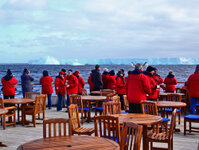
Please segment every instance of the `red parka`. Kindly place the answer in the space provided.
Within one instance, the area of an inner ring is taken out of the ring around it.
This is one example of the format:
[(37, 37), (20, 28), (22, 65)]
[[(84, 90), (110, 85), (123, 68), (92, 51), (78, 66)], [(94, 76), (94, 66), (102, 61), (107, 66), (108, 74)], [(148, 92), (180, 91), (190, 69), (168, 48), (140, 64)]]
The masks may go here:
[(53, 78), (50, 76), (44, 76), (40, 78), (40, 83), (42, 86), (42, 94), (52, 94), (53, 92), (53, 85), (52, 87)]
[(78, 81), (77, 77), (72, 74), (73, 75), (67, 76), (67, 85), (68, 83), (69, 87), (67, 87), (67, 94), (69, 95), (74, 94), (78, 94)]
[(174, 75), (169, 75), (165, 78), (164, 82), (165, 86), (166, 84), (165, 91), (175, 91), (175, 86), (177, 83), (177, 81)]
[[(160, 75), (156, 74), (154, 74), (153, 77), (156, 82), (156, 84), (160, 86), (164, 81), (163, 80)], [(159, 87), (156, 89), (157, 91), (158, 96), (160, 93), (160, 87)]]
[(55, 88), (56, 94), (59, 94), (60, 92), (60, 95), (65, 95), (66, 88), (65, 87), (65, 79), (60, 77), (61, 76), (57, 76), (55, 80)]
[(111, 75), (113, 76), (109, 76), (108, 83), (108, 89), (111, 89), (115, 90), (116, 88), (116, 77), (118, 76), (115, 75)]
[(116, 80), (116, 90), (117, 94), (124, 95), (126, 94), (126, 86), (125, 81), (122, 81), (124, 80), (120, 77), (117, 77)]
[(1, 79), (1, 80), (3, 87), (3, 95), (15, 95), (15, 85), (19, 82), (14, 78), (15, 77), (11, 75), (7, 75), (5, 76)]
[(88, 82), (90, 90), (91, 91), (95, 90), (94, 89), (94, 85), (92, 81), (92, 73), (90, 73), (90, 76), (88, 78)]
[(78, 82), (78, 94), (79, 94), (83, 93), (81, 91), (82, 88), (83, 90), (85, 83), (84, 79), (80, 76), (78, 78), (77, 76)]
[(157, 85), (153, 77), (149, 72), (145, 72), (145, 74), (148, 78), (150, 83), (151, 88), (151, 92), (147, 97), (148, 100), (153, 99), (157, 99), (158, 97), (158, 93), (156, 89), (157, 87)]
[(104, 74), (103, 72), (102, 76), (103, 88), (104, 89), (108, 89), (108, 85), (109, 77), (111, 75), (107, 74)]
[(188, 79), (186, 84), (187, 88), (189, 91), (189, 93), (190, 97), (197, 98), (199, 98), (199, 71), (195, 71), (194, 74), (190, 75)]
[(135, 103), (140, 104), (141, 102), (142, 101), (146, 101), (147, 97), (146, 98), (146, 94), (150, 94), (151, 92), (151, 88), (150, 83), (148, 77), (138, 70), (133, 70), (135, 71), (131, 71), (133, 72), (128, 76), (126, 85), (127, 89), (127, 95), (129, 103)]

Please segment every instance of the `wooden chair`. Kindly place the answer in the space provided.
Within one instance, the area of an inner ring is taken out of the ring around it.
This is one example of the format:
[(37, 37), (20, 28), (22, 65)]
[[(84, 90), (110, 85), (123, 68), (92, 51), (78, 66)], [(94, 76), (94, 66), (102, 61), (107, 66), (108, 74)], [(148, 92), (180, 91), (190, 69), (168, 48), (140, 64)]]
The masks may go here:
[(181, 101), (186, 103), (187, 105), (188, 106), (182, 108), (184, 108), (184, 113), (186, 114), (187, 109), (189, 113), (190, 111), (190, 102), (189, 93), (188, 89), (184, 89), (178, 88), (180, 89), (176, 90), (176, 93), (184, 93), (184, 95), (182, 95), (182, 100)]
[[(55, 119), (51, 119), (45, 120), (43, 122), (43, 138), (49, 138), (59, 136), (59, 137), (64, 136), (70, 136), (72, 135), (71, 126), (71, 121), (70, 119), (60, 118), (53, 118)], [(67, 131), (67, 123), (68, 125), (68, 134)], [(59, 134), (57, 136), (57, 132), (58, 130)], [(48, 134), (47, 132), (48, 130)], [(52, 132), (53, 130), (53, 134)]]
[[(141, 102), (142, 112), (143, 114), (158, 115), (158, 111), (156, 102), (148, 101), (143, 101)], [(170, 121), (170, 119), (164, 118), (163, 117), (163, 121), (161, 123), (162, 128), (161, 128), (163, 132), (163, 129), (165, 129), (165, 132), (167, 135), (168, 131), (168, 121)], [(159, 123), (156, 128), (156, 132), (159, 133)], [(149, 130), (154, 132), (155, 130), (155, 126), (153, 126), (153, 130)]]
[(132, 122), (124, 122), (122, 130), (121, 137), (120, 150), (140, 150), (141, 141), (142, 135), (143, 127)]
[[(15, 128), (16, 124), (16, 106), (4, 107), (4, 103), (3, 98), (0, 98), (0, 108), (2, 108), (8, 110), (8, 112), (4, 115), (1, 116), (1, 126), (3, 123), (3, 128), (5, 131), (6, 127), (7, 126), (13, 125)], [(8, 118), (8, 122), (6, 122), (6, 118)]]
[(76, 104), (71, 104), (68, 108), (68, 113), (69, 117), (71, 120), (72, 132), (72, 136), (73, 134), (84, 135), (90, 135), (94, 133), (94, 128), (89, 128), (81, 127), (80, 124), (79, 114), (78, 107)]
[(43, 119), (45, 119), (45, 105), (46, 97), (48, 96), (44, 95), (38, 95), (40, 96), (36, 96), (35, 104), (34, 102), (33, 105), (23, 105), (22, 108), (22, 124), (24, 127), (26, 120), (26, 115), (31, 115), (32, 117), (32, 121), (34, 128), (36, 125), (36, 118), (38, 118), (38, 114), (41, 113), (43, 113)]
[(110, 101), (112, 102), (104, 102), (103, 105), (103, 115), (120, 114), (121, 114), (121, 103), (120, 102), (116, 102)]
[[(167, 101), (174, 101), (181, 102), (182, 98), (182, 96), (177, 94), (168, 94), (167, 97)], [(178, 120), (175, 121), (178, 122), (179, 125), (181, 122), (181, 108), (178, 108), (177, 111), (178, 116)], [(165, 112), (168, 119), (168, 115), (171, 114), (172, 114), (173, 109), (171, 108), (165, 108)]]
[(128, 112), (129, 110), (129, 103), (127, 97), (127, 95), (124, 95), (124, 106), (125, 112)]
[[(167, 134), (162, 134), (150, 133), (148, 136), (147, 142), (150, 143), (151, 143), (151, 150), (156, 149), (164, 149), (173, 150), (173, 134), (175, 126), (176, 116), (177, 109), (173, 109), (175, 110), (172, 112), (171, 123), (169, 131), (169, 132), (168, 136)], [(156, 147), (153, 146), (153, 142), (166, 143), (168, 144), (168, 148), (164, 148)]]
[(112, 100), (110, 101), (116, 102), (120, 102), (120, 97), (117, 95), (113, 95), (110, 99)]
[(82, 87), (81, 92), (82, 96), (88, 96), (89, 94), (88, 95), (88, 90), (83, 88)]
[[(192, 124), (193, 123), (199, 123), (199, 115), (195, 115), (191, 114), (184, 117), (184, 135), (186, 135), (186, 131), (190, 132), (188, 133), (194, 132), (199, 133), (199, 127), (195, 127), (197, 126), (193, 127)], [(188, 121), (189, 125), (189, 129), (187, 129), (187, 125), (186, 127)]]
[(37, 96), (42, 94), (39, 92), (25, 92), (25, 98), (29, 99), (27, 98), (32, 99), (36, 99), (36, 95)]
[(91, 116), (91, 112), (90, 105), (89, 101), (84, 101), (83, 103), (81, 95), (71, 95), (69, 96), (70, 102), (70, 104), (77, 104), (79, 112), (81, 113), (81, 122), (83, 125), (84, 121), (90, 122)]
[(106, 138), (113, 140), (118, 143), (120, 143), (120, 126), (119, 119), (118, 117), (110, 116), (96, 116), (94, 117), (95, 131), (95, 136), (98, 136)]

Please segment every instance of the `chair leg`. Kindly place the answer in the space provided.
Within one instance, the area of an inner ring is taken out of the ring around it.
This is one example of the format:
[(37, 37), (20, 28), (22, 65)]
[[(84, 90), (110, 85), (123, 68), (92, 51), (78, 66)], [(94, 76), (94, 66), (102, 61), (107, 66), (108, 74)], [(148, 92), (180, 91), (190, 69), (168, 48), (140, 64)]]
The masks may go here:
[(184, 135), (186, 135), (186, 119), (184, 119)]
[(16, 115), (12, 116), (14, 117), (14, 127), (16, 127)]
[(6, 127), (6, 119), (4, 115), (3, 120), (3, 128), (5, 131)]
[(192, 127), (191, 121), (189, 121), (189, 133), (191, 133), (191, 125)]
[(32, 115), (33, 122), (33, 126), (36, 127), (36, 119), (35, 115)]
[(178, 125), (179, 124), (180, 126), (181, 120), (181, 112), (179, 112), (179, 117), (178, 115), (179, 119)]
[(45, 120), (45, 110), (43, 113), (43, 120)]

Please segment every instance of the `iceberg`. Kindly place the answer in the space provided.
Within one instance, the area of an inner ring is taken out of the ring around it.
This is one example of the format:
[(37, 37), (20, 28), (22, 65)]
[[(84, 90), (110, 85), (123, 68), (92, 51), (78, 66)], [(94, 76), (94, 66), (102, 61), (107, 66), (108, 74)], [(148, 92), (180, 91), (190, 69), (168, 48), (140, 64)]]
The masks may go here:
[(41, 58), (37, 60), (32, 60), (27, 63), (34, 64), (53, 64), (57, 65), (61, 64), (66, 65), (76, 65), (74, 66), (83, 65), (92, 65), (96, 64), (107, 65), (130, 65), (132, 62), (137, 63), (142, 63), (146, 62), (151, 65), (181, 65), (183, 64), (188, 65), (199, 64), (199, 58), (188, 58), (184, 57), (174, 58), (113, 58), (95, 59), (62, 59), (59, 61), (55, 58), (51, 56), (46, 56), (48, 57)]

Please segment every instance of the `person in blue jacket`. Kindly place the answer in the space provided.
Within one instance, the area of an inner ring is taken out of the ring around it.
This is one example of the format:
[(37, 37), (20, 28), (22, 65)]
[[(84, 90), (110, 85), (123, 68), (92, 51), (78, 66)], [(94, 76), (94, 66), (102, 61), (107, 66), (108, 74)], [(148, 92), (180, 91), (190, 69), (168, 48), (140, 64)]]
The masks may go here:
[(25, 68), (22, 75), (21, 74), (21, 79), (22, 91), (24, 99), (25, 97), (25, 92), (32, 92), (33, 90), (32, 81), (35, 79), (30, 75), (30, 71), (26, 68)]

